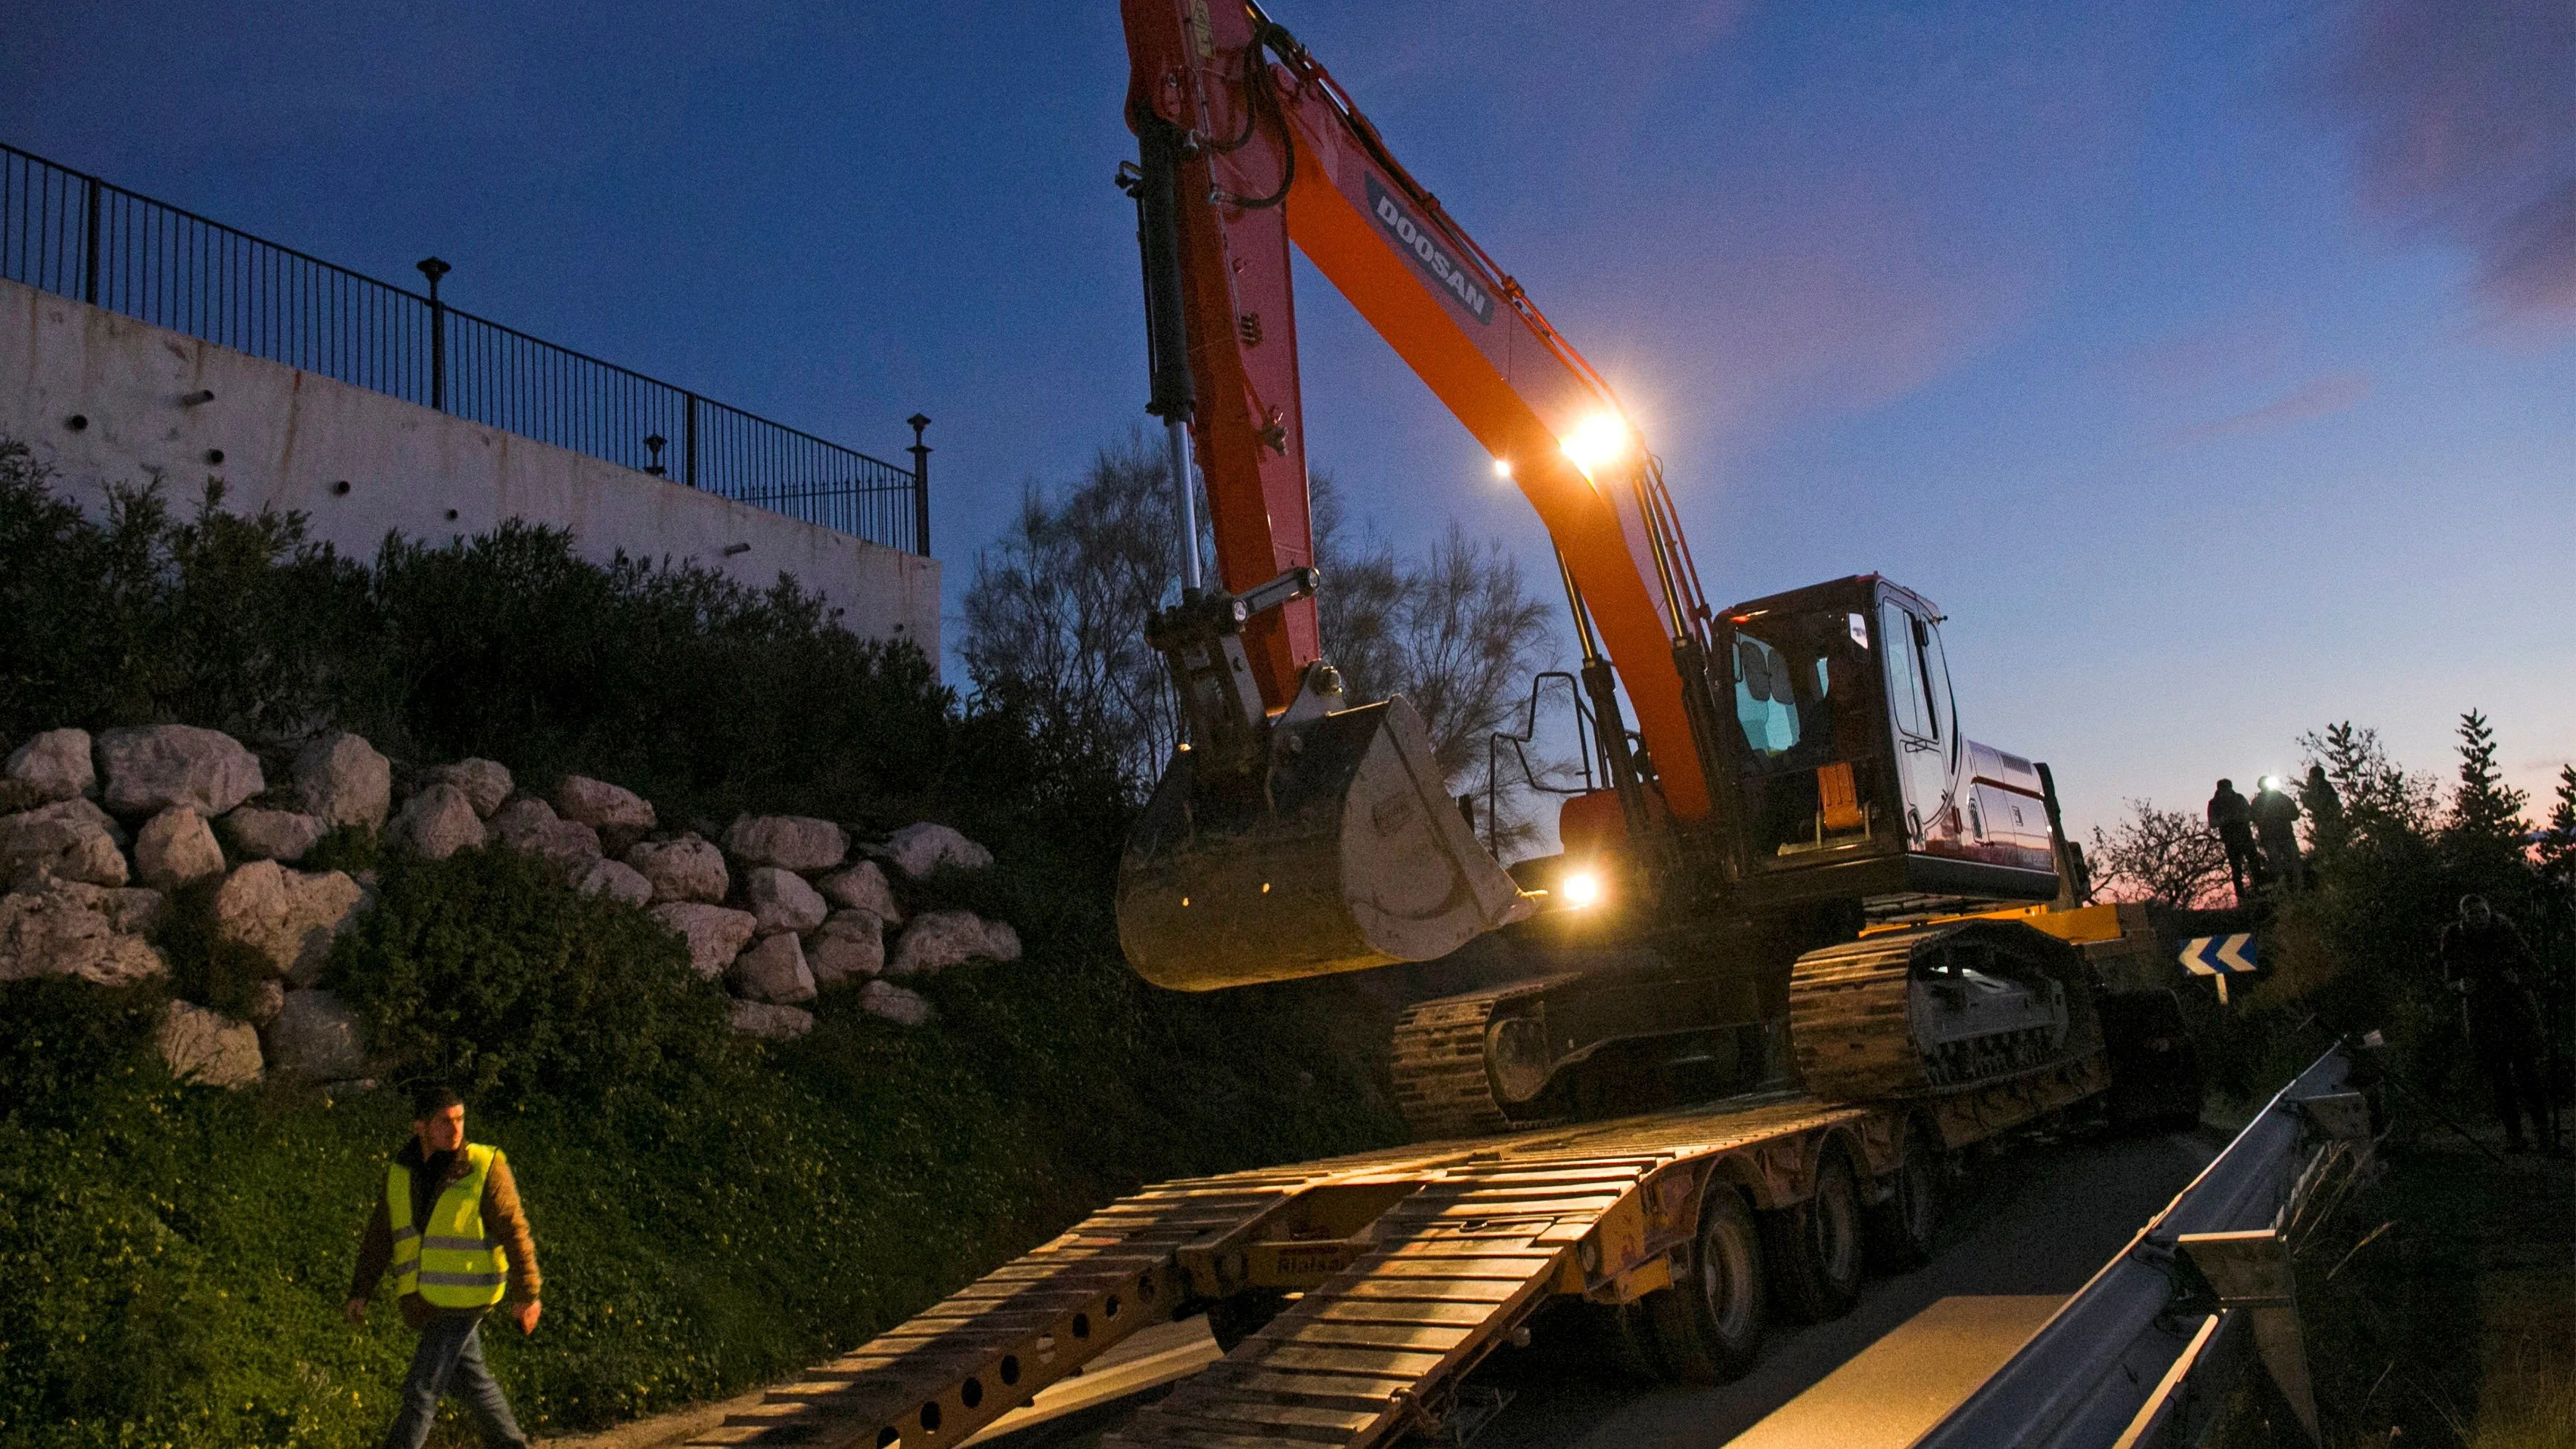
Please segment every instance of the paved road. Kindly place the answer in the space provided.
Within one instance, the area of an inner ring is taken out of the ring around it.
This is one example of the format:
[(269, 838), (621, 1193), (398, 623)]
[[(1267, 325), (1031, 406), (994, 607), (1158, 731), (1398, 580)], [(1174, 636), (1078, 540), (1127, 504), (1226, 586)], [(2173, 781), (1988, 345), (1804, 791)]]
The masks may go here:
[(1752, 1373), (1724, 1388), (1648, 1386), (1613, 1381), (1541, 1345), (1489, 1362), (1478, 1379), (1510, 1388), (1515, 1398), (1474, 1440), (1474, 1449), (1647, 1449), (1723, 1445), (1939, 1298), (1955, 1295), (2072, 1293), (2224, 1147), (2224, 1135), (2206, 1127), (2190, 1134), (2119, 1138), (2095, 1135), (2023, 1144), (1974, 1164), (1947, 1202), (1941, 1248), (1932, 1263), (1910, 1274), (1868, 1282), (1855, 1312), (1836, 1322), (1773, 1333)]

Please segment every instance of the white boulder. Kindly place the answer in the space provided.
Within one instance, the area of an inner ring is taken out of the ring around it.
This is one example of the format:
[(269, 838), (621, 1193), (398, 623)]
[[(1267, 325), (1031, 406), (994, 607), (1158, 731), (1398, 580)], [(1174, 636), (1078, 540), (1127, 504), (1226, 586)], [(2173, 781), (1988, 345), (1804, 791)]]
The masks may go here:
[(96, 752), (105, 777), (104, 803), (110, 812), (127, 817), (146, 816), (183, 803), (210, 817), (222, 815), (266, 788), (259, 761), (237, 741), (218, 731), (182, 725), (161, 725), (107, 730), (97, 737)]
[(830, 911), (823, 897), (799, 876), (780, 867), (754, 867), (745, 877), (745, 897), (758, 920), (761, 933), (810, 931), (821, 925)]
[(884, 970), (889, 977), (933, 973), (978, 957), (1013, 962), (1021, 956), (1021, 944), (1014, 929), (1004, 923), (987, 921), (968, 911), (930, 911), (919, 915), (900, 937)]
[(0, 882), (39, 874), (106, 887), (123, 886), (129, 879), (128, 865), (119, 847), (122, 832), (98, 806), (83, 798), (72, 798), (0, 818)]
[(312, 739), (300, 750), (291, 770), (304, 812), (322, 820), (329, 826), (359, 826), (372, 830), (382, 829), (391, 808), (391, 767), (389, 761), (360, 736), (343, 731), (330, 731)]
[(156, 908), (160, 897), (148, 891), (119, 891), (71, 881), (46, 880), (36, 889), (0, 895), (0, 981), (70, 975), (104, 986), (122, 986), (167, 973), (166, 961), (139, 934), (151, 915), (136, 898), (147, 897)]
[(731, 1003), (730, 1024), (735, 1031), (763, 1039), (777, 1041), (792, 1040), (811, 1031), (815, 1023), (812, 1013), (800, 1007), (739, 999)]
[(730, 877), (721, 850), (693, 832), (671, 840), (636, 844), (625, 855), (626, 863), (639, 871), (651, 882), (655, 901), (721, 902), (730, 890)]
[(155, 1034), (156, 1045), (173, 1078), (214, 1087), (233, 1088), (254, 1084), (261, 1078), (264, 1063), (257, 1031), (251, 1024), (235, 1021), (218, 1012), (175, 999), (166, 1005)]
[(274, 980), (262, 980), (250, 988), (250, 1000), (244, 1015), (246, 1020), (256, 1027), (264, 1029), (274, 1021), (283, 1008), (286, 990), (284, 983)]
[(510, 771), (498, 762), (479, 758), (470, 758), (433, 769), (427, 778), (430, 785), (450, 785), (462, 792), (480, 818), (488, 818), (498, 811), (514, 792), (515, 784)]
[(354, 923), (366, 895), (355, 879), (340, 871), (309, 874), (290, 870), (270, 860), (247, 864), (232, 873), (216, 891), (213, 910), (218, 937), (245, 945), (256, 951), (272, 973), (301, 988), (318, 980), (333, 941)]
[(60, 888), (79, 892), (107, 917), (115, 930), (132, 935), (147, 935), (161, 927), (167, 915), (167, 898), (160, 892), (142, 887), (102, 888), (65, 882)]
[(848, 869), (824, 877), (816, 883), (822, 894), (836, 906), (868, 912), (886, 923), (901, 924), (904, 914), (881, 867), (875, 860), (862, 860)]
[(488, 843), (488, 828), (463, 789), (453, 784), (441, 783), (430, 786), (407, 800), (388, 831), (388, 843), (431, 860), (445, 860), (461, 849), (478, 848)]
[(92, 756), (93, 741), (87, 732), (76, 729), (57, 729), (36, 735), (13, 751), (0, 768), (0, 799), (13, 811), (94, 794), (98, 785)]
[(634, 906), (644, 906), (651, 902), (653, 889), (651, 882), (638, 871), (620, 862), (604, 859), (593, 864), (577, 884), (577, 889), (584, 894), (604, 895)]
[(329, 829), (320, 818), (306, 813), (242, 806), (225, 815), (218, 823), (218, 834), (235, 855), (245, 859), (267, 859), (289, 864), (300, 860), (316, 846)]
[(756, 932), (756, 918), (750, 913), (701, 902), (679, 901), (654, 906), (650, 913), (687, 944), (693, 971), (702, 978), (712, 980), (722, 976)]
[(222, 875), (226, 868), (225, 858), (207, 819), (190, 806), (173, 806), (152, 817), (137, 834), (134, 852), (136, 873), (147, 887), (169, 892), (199, 880)]
[(905, 1026), (920, 1026), (933, 1019), (936, 1014), (931, 1002), (919, 994), (881, 979), (871, 979), (863, 986), (858, 1000), (861, 1008), (869, 1013)]
[(654, 807), (635, 793), (615, 785), (578, 775), (565, 777), (558, 786), (554, 804), (563, 817), (594, 828), (611, 853), (621, 853), (639, 841), (657, 824)]
[(848, 854), (848, 834), (834, 822), (809, 817), (745, 815), (737, 818), (726, 831), (724, 850), (742, 864), (774, 866), (798, 872), (828, 870), (841, 864)]
[(317, 989), (287, 990), (277, 1017), (268, 1026), (264, 1040), (269, 1067), (285, 1077), (305, 1083), (321, 1083), (361, 1077), (366, 1067), (362, 1027), (356, 1013), (330, 991)]
[(736, 994), (743, 998), (780, 1004), (794, 1004), (813, 1000), (817, 993), (816, 982), (806, 963), (798, 936), (782, 932), (760, 938), (733, 961), (728, 976)]
[(579, 881), (604, 854), (599, 835), (590, 826), (559, 817), (550, 805), (539, 799), (523, 798), (505, 806), (489, 820), (490, 836), (501, 845), (547, 862), (569, 881)]
[(869, 911), (854, 909), (834, 913), (807, 944), (806, 956), (819, 990), (878, 976), (885, 966), (885, 952), (881, 919)]
[(907, 878), (920, 880), (943, 868), (970, 870), (987, 868), (993, 864), (992, 852), (948, 826), (923, 821), (897, 830), (887, 840), (885, 851)]

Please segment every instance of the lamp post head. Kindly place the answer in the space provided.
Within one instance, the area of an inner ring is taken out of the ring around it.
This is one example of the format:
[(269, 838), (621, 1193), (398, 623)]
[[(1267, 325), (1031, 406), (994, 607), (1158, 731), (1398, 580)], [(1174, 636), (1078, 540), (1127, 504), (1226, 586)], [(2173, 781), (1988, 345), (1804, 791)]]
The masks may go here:
[(416, 263), (416, 267), (427, 279), (433, 300), (436, 297), (440, 280), (453, 269), (451, 265), (435, 256), (430, 256)]

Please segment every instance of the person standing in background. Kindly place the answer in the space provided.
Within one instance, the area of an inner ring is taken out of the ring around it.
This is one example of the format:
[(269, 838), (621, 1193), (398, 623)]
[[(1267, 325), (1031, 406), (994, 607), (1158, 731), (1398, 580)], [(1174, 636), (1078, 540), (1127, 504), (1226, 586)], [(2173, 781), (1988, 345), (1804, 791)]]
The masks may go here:
[(2230, 779), (2220, 778), (2207, 807), (2207, 823), (2220, 838), (2225, 848), (2236, 904), (2244, 905), (2251, 887), (2260, 883), (2260, 866), (2251, 825), (2250, 805), (2244, 796), (2236, 791)]

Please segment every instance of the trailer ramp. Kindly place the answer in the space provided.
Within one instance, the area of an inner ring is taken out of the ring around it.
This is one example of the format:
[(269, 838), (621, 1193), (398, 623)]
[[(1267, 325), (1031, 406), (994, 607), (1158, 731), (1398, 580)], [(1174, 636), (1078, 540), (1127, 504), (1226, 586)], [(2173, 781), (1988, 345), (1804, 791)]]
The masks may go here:
[(1728, 1152), (1795, 1156), (1820, 1133), (1870, 1116), (1867, 1110), (1778, 1095), (1540, 1133), (1409, 1146), (1326, 1161), (1161, 1184), (1119, 1202), (855, 1351), (821, 1366), (691, 1442), (691, 1446), (790, 1445), (851, 1449), (955, 1445), (1139, 1328), (1166, 1321), (1196, 1300), (1248, 1283), (1304, 1283), (1302, 1295), (1267, 1325), (1108, 1437), (1109, 1445), (1229, 1449), (1256, 1444), (1379, 1445), (1413, 1428), (1439, 1428), (1463, 1376), (1551, 1294), (1605, 1289), (1620, 1273), (1660, 1267), (1674, 1193), (1660, 1187)]

